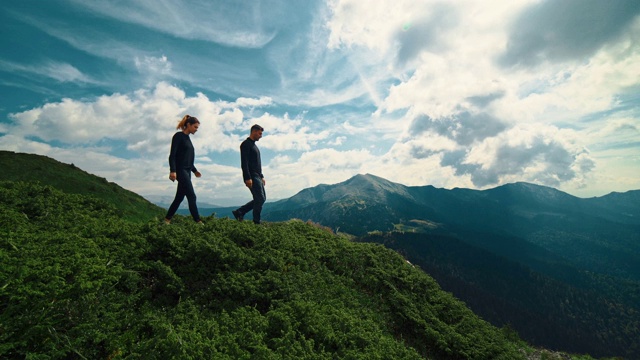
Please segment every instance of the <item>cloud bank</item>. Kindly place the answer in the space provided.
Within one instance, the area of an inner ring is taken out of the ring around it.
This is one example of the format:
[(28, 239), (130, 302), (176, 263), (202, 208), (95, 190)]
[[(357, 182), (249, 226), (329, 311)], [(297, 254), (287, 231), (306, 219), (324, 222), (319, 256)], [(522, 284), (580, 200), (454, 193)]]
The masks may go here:
[[(203, 124), (193, 139), (203, 177), (196, 183), (199, 198), (211, 203), (249, 197), (240, 179), (238, 147), (254, 122), (267, 128), (260, 143), (270, 199), (290, 196), (308, 186), (342, 181), (358, 173), (371, 173), (403, 184), (484, 189), (513, 181), (527, 181), (559, 188), (577, 195), (591, 196), (640, 187), (640, 39), (640, 6), (633, 0), (498, 1), (488, 4), (469, 0), (454, 2), (435, 1), (336, 0), (307, 2), (267, 0), (248, 3), (184, 1), (83, 2), (78, 0), (58, 0), (40, 7), (13, 3), (1, 16), (3, 26), (21, 35), (3, 38), (3, 47), (17, 50), (0, 54), (1, 87), (7, 95), (0, 105), (5, 117), (0, 124), (1, 148), (50, 155), (117, 182), (141, 194), (172, 194), (174, 185), (166, 180), (169, 141), (179, 119), (186, 113), (199, 118)], [(57, 52), (43, 52), (29, 44), (44, 44)]]

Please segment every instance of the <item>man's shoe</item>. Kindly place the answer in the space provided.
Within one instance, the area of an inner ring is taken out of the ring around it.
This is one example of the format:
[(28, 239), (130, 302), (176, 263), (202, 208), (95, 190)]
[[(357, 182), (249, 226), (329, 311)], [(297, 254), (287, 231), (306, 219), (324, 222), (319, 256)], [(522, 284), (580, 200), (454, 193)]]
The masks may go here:
[(243, 215), (237, 210), (233, 210), (232, 213), (236, 220), (240, 221), (241, 223), (243, 220)]

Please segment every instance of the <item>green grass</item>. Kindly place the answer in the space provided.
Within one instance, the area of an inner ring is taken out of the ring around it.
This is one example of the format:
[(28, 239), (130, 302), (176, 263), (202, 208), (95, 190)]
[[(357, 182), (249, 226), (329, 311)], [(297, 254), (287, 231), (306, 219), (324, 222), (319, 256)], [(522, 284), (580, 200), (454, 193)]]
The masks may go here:
[(125, 189), (114, 183), (109, 182), (105, 179), (88, 173), (80, 169), (73, 164), (65, 164), (48, 157), (33, 154), (17, 153), (6, 151), (0, 151), (0, 166), (3, 170), (0, 176), (0, 181), (20, 181), (35, 182), (45, 185), (50, 185), (66, 193), (87, 195), (103, 200), (115, 206), (117, 213), (127, 220), (138, 222), (145, 222), (152, 218), (164, 215), (164, 210), (148, 201), (139, 195)]
[(474, 315), (463, 303), (441, 290), (436, 282), (421, 270), (407, 263), (400, 255), (380, 245), (355, 243), (318, 227), (295, 220), (262, 226), (209, 217), (203, 226), (178, 215), (170, 226), (159, 222), (137, 223), (122, 219), (113, 205), (96, 198), (64, 193), (54, 188), (30, 183), (0, 182), (0, 264), (0, 358), (58, 359), (75, 358), (100, 359), (203, 359), (523, 359), (522, 349), (529, 348), (512, 333), (496, 328)]

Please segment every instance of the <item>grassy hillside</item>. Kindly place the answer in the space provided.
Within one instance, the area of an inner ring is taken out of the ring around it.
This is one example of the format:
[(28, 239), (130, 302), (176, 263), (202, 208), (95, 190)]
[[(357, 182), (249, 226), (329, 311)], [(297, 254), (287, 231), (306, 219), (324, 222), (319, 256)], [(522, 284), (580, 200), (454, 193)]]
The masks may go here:
[(530, 349), (512, 331), (497, 329), (476, 316), (461, 302), (441, 290), (435, 281), (396, 253), (379, 245), (355, 243), (298, 220), (257, 226), (225, 219), (205, 218), (204, 227), (178, 215), (171, 226), (151, 222), (142, 224), (124, 220), (113, 205), (96, 198), (64, 193), (54, 188), (31, 183), (0, 182), (0, 316), (0, 358), (61, 359), (202, 359), (491, 359), (560, 358)]
[(65, 164), (48, 157), (33, 154), (17, 153), (6, 151), (0, 151), (0, 167), (2, 171), (0, 175), (0, 180), (37, 182), (44, 185), (50, 185), (67, 193), (89, 195), (105, 201), (110, 204), (114, 205), (117, 213), (126, 219), (139, 222), (145, 222), (154, 217), (164, 215), (163, 209), (149, 202), (139, 195), (124, 189), (118, 185), (84, 171), (71, 164)]

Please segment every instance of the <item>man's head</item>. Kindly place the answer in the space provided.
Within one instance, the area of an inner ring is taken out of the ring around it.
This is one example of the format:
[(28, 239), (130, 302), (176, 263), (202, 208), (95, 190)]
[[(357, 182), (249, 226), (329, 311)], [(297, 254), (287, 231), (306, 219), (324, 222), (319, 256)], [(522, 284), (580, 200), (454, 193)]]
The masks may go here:
[(251, 128), (250, 134), (250, 138), (254, 141), (258, 141), (262, 136), (262, 134), (264, 130), (260, 125), (254, 124)]

